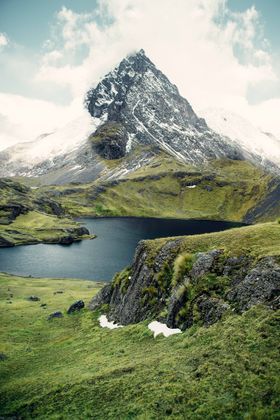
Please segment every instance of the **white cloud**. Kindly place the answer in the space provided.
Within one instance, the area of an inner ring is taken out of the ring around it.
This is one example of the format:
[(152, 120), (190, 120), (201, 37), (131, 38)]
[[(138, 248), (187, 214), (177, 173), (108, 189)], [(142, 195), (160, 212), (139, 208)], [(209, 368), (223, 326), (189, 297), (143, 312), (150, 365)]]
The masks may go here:
[(60, 127), (64, 126), (66, 123), (77, 116), (82, 108), (82, 101), (79, 97), (68, 106), (61, 106), (45, 101), (28, 98), (18, 95), (0, 93), (0, 151), (19, 142), (33, 141), (38, 136), (44, 133), (49, 133)]
[[(259, 14), (254, 6), (241, 13), (233, 13), (228, 9), (226, 0), (156, 0), (152, 2), (148, 0), (101, 0), (95, 14), (78, 14), (64, 7), (57, 15), (56, 42), (60, 44), (60, 64), (53, 63), (45, 58), (37, 75), (37, 80), (63, 84), (69, 87), (73, 95), (83, 94), (88, 87), (95, 83), (127, 54), (134, 50), (144, 48), (146, 52), (155, 63), (179, 88), (181, 93), (197, 108), (213, 106), (226, 108), (242, 114), (256, 123), (260, 112), (258, 106), (250, 106), (246, 98), (248, 88), (257, 87), (258, 83), (278, 80), (271, 63), (270, 53), (265, 49), (267, 42), (264, 38)], [(74, 55), (82, 45), (89, 49), (86, 57), (77, 64), (69, 59), (69, 50)], [(267, 129), (274, 117), (262, 118), (262, 122)]]
[(0, 49), (8, 45), (9, 41), (8, 42), (8, 38), (4, 33), (0, 33)]

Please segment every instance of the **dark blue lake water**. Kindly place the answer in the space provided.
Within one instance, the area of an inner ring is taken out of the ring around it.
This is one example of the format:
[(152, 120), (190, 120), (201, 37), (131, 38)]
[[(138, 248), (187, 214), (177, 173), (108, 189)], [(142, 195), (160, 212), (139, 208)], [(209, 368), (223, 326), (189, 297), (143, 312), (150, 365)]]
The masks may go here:
[(20, 275), (29, 275), (39, 277), (64, 277), (110, 281), (115, 273), (131, 263), (137, 243), (142, 239), (151, 239), (172, 236), (188, 235), (225, 230), (234, 227), (241, 226), (237, 223), (216, 221), (141, 218), (95, 218), (91, 219), (78, 219), (93, 233), (98, 237), (93, 240), (85, 240), (68, 246), (40, 244), (0, 249), (0, 272), (7, 272)]

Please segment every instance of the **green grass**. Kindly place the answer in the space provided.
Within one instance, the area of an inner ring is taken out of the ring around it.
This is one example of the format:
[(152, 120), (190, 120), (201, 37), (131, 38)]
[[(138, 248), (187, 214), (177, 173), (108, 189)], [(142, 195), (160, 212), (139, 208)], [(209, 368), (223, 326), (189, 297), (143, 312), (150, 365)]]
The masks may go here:
[[(0, 277), (1, 344), (0, 351), (7, 355), (7, 359), (0, 362), (0, 416), (16, 416), (25, 419), (33, 418), (44, 419), (133, 419), (162, 419), (167, 417), (173, 419), (279, 419), (279, 368), (277, 348), (279, 341), (279, 314), (261, 306), (252, 309), (242, 315), (231, 314), (218, 323), (208, 328), (196, 327), (176, 336), (154, 339), (145, 322), (116, 330), (101, 329), (98, 324), (98, 314), (85, 310), (69, 317), (65, 312), (71, 302), (83, 298), (87, 303), (99, 287), (92, 282), (74, 280), (30, 279), (9, 276), (2, 273)], [(48, 314), (55, 310), (61, 310), (65, 313), (62, 319), (47, 320)], [(41, 302), (31, 302), (26, 299), (31, 295), (36, 295), (41, 298)], [(42, 309), (40, 303), (47, 303), (47, 309)], [(53, 294), (62, 290), (64, 294)]]
[[(200, 169), (177, 162), (163, 153), (154, 157), (149, 164), (128, 175), (124, 181), (115, 186), (108, 187), (95, 198), (91, 198), (93, 188), (98, 185), (98, 181), (85, 186), (77, 192), (61, 196), (57, 198), (68, 212), (73, 215), (118, 216), (140, 216), (205, 219), (242, 221), (250, 209), (255, 207), (266, 195), (271, 177), (260, 169), (245, 161), (232, 161), (226, 160), (214, 161)], [(196, 185), (196, 188), (187, 188), (191, 185)], [(64, 190), (59, 187), (61, 192)]]
[[(280, 224), (277, 222), (271, 222), (236, 228), (224, 231), (200, 235), (195, 235), (180, 237), (183, 239), (178, 246), (177, 253), (179, 255), (186, 253), (194, 254), (198, 252), (202, 252), (214, 249), (221, 249), (230, 254), (235, 256), (244, 255), (251, 256), (255, 259), (270, 255), (273, 256), (280, 256)], [(145, 241), (151, 262), (160, 249), (170, 238), (157, 239)]]
[(75, 229), (79, 227), (79, 224), (70, 218), (61, 218), (36, 211), (31, 211), (26, 214), (18, 216), (10, 225), (0, 225), (0, 236), (8, 240), (15, 245), (19, 245), (31, 243), (46, 242), (57, 242), (67, 234), (67, 231)]

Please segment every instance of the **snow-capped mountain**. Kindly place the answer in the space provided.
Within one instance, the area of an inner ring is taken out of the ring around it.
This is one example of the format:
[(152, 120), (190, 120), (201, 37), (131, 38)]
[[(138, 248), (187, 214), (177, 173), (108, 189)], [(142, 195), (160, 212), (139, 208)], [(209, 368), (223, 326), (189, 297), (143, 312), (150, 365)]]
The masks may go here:
[[(210, 159), (224, 158), (237, 159), (247, 159), (258, 164), (266, 164), (265, 159), (269, 158), (268, 153), (264, 154), (261, 148), (250, 147), (250, 143), (255, 135), (251, 134), (246, 141), (230, 133), (219, 130), (223, 135), (219, 134), (209, 127), (203, 118), (197, 116), (188, 101), (179, 94), (177, 87), (167, 79), (146, 56), (143, 49), (121, 61), (119, 65), (102, 79), (98, 85), (87, 93), (85, 103), (87, 109), (81, 117), (54, 133), (42, 136), (34, 142), (17, 145), (0, 153), (0, 176), (22, 175), (29, 176), (47, 176), (53, 182), (61, 182), (78, 180), (83, 182), (95, 179), (100, 176), (119, 177), (138, 168), (149, 161), (149, 151), (157, 149), (163, 150), (178, 160), (196, 165), (200, 165)], [(129, 157), (112, 172), (106, 166), (106, 159), (116, 159)], [(144, 146), (142, 153), (139, 156), (139, 145)], [(137, 158), (133, 159), (136, 148), (138, 152)]]
[(155, 66), (146, 56), (143, 50), (124, 59), (115, 69), (104, 77), (97, 87), (87, 93), (86, 104), (91, 115), (97, 118), (103, 117), (108, 121), (119, 122), (127, 132), (130, 144), (155, 144), (182, 161), (198, 164), (210, 158), (229, 157), (234, 158), (243, 154), (238, 146), (232, 142), (225, 141), (208, 127), (205, 121), (197, 116), (186, 99), (180, 96), (177, 87), (170, 82)]
[(204, 117), (211, 129), (224, 136), (226, 136), (240, 144), (243, 149), (253, 153), (273, 162), (279, 166), (280, 166), (280, 141), (272, 134), (263, 132), (261, 129), (257, 128), (244, 118), (238, 115), (223, 109), (208, 108), (200, 111), (200, 115)]

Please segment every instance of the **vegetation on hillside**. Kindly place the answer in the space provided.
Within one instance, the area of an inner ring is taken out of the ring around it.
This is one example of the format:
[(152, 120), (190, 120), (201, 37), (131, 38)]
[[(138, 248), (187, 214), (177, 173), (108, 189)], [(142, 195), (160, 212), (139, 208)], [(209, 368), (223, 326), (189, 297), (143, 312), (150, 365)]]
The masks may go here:
[[(155, 156), (149, 164), (143, 167), (121, 179), (113, 181), (96, 181), (83, 186), (79, 185), (43, 187), (42, 191), (49, 197), (55, 196), (62, 206), (69, 214), (83, 216), (140, 216), (205, 219), (220, 220), (245, 221), (249, 211), (259, 205), (266, 196), (270, 188), (272, 177), (250, 163), (245, 161), (233, 161), (225, 160), (213, 161), (201, 169), (180, 163), (171, 157), (162, 153)], [(267, 220), (274, 220), (280, 211), (276, 204), (272, 205), (273, 209), (268, 213)], [(257, 218), (264, 220), (267, 218), (260, 211)]]
[(1, 179), (0, 184), (0, 246), (10, 246), (42, 242), (49, 243), (70, 243), (74, 241), (89, 237), (87, 229), (83, 228), (71, 218), (67, 217), (62, 207), (55, 201), (24, 185), (24, 184), (8, 179)]
[[(206, 328), (197, 322), (181, 334), (166, 338), (159, 336), (155, 339), (148, 328), (149, 320), (115, 330), (101, 329), (98, 320), (100, 312), (86, 309), (72, 315), (67, 315), (66, 310), (76, 300), (83, 299), (87, 305), (102, 285), (86, 281), (24, 278), (0, 274), (0, 310), (1, 322), (0, 367), (0, 416), (9, 417), (48, 419), (88, 418), (103, 419), (129, 418), (146, 419), (183, 419), (187, 418), (204, 419), (275, 419), (279, 418), (279, 398), (280, 382), (278, 354), (279, 334), (279, 310), (274, 312), (269, 305), (258, 305), (241, 314), (237, 311), (226, 311), (220, 321)], [(275, 222), (215, 233), (185, 237), (179, 249), (172, 250), (176, 253), (173, 273), (166, 267), (165, 275), (158, 278), (159, 285), (164, 285), (166, 279), (175, 285), (180, 283), (183, 270), (193, 268), (193, 253), (216, 248), (223, 249), (228, 253), (249, 255), (256, 260), (264, 256), (280, 256), (280, 225)], [(219, 294), (227, 284), (214, 277), (201, 279), (207, 283), (189, 286), (188, 292), (195, 295), (201, 286)], [(146, 245), (151, 261), (167, 239), (147, 241)], [(114, 284), (126, 291), (130, 270), (126, 269), (123, 273), (115, 277)], [(63, 311), (63, 318), (48, 320), (48, 316), (55, 311)], [(27, 298), (33, 295), (38, 296), (41, 301), (31, 301)]]
[[(88, 302), (97, 289), (94, 282), (46, 279), (29, 279), (0, 275), (1, 346), (0, 378), (1, 384), (0, 415), (7, 417), (16, 416), (22, 418), (54, 419), (59, 418), (77, 418), (114, 419), (118, 418), (161, 419), (168, 417), (172, 419), (194, 418), (199, 419), (249, 418), (268, 419), (278, 419), (279, 397), (279, 365), (277, 361), (277, 347), (279, 340), (279, 314), (265, 307), (255, 307), (242, 315), (231, 314), (222, 321), (208, 328), (193, 327), (182, 334), (166, 338), (160, 336), (154, 339), (145, 322), (115, 330), (101, 329), (98, 322), (98, 312), (91, 313), (86, 309), (76, 314), (68, 315), (64, 312), (72, 302), (81, 298)], [(47, 320), (48, 315), (55, 310), (63, 310), (64, 318)], [(40, 302), (31, 302), (27, 299), (32, 294), (41, 298)], [(45, 310), (42, 304), (47, 304)]]
[[(178, 249), (176, 254), (187, 253), (193, 254), (198, 252), (202, 252), (214, 249), (221, 249), (230, 254), (236, 256), (243, 255), (250, 256), (256, 260), (266, 256), (280, 256), (280, 224), (275, 221), (270, 223), (264, 223), (232, 229), (220, 232), (208, 233), (209, 234), (185, 236)], [(158, 239), (145, 241), (150, 261), (152, 261), (159, 250), (171, 238), (162, 238)]]
[(0, 238), (5, 241), (11, 246), (15, 245), (34, 244), (42, 242), (45, 243), (71, 243), (72, 241), (95, 237), (93, 235), (89, 235), (77, 222), (69, 218), (59, 218), (53, 215), (50, 215), (35, 211), (29, 211), (28, 213), (19, 216), (9, 225), (0, 225)]

